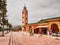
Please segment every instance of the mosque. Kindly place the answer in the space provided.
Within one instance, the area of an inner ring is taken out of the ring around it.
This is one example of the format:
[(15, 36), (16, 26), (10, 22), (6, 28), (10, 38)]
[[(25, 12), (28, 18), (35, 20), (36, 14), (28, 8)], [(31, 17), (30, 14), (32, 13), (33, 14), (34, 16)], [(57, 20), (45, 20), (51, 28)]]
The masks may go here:
[(42, 19), (35, 23), (30, 23), (29, 25), (28, 20), (28, 11), (26, 7), (27, 6), (24, 6), (22, 12), (22, 30), (25, 31), (30, 32), (31, 29), (32, 33), (41, 33), (46, 34), (48, 33), (46, 32), (51, 30), (53, 33), (60, 32), (60, 17), (56, 17), (47, 19)]

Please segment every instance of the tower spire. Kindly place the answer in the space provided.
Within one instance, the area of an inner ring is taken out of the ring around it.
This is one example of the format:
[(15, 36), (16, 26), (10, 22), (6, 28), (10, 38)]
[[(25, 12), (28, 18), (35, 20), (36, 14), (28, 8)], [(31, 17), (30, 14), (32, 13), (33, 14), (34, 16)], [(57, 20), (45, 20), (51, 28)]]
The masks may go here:
[(24, 0), (24, 7), (26, 3), (26, 0)]
[(26, 0), (24, 0), (24, 7), (26, 3)]
[(24, 0), (24, 9), (26, 9), (26, 0)]

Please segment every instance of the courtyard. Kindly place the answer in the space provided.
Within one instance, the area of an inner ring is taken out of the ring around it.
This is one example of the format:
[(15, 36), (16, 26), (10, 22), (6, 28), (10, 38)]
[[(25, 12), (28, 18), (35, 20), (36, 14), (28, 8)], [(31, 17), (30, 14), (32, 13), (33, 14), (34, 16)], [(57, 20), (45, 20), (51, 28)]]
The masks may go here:
[(39, 34), (30, 35), (28, 32), (11, 32), (7, 34), (3, 37), (0, 37), (0, 45), (60, 45), (60, 38), (59, 36), (59, 40), (55, 39), (56, 38), (49, 35), (42, 35), (42, 36)]

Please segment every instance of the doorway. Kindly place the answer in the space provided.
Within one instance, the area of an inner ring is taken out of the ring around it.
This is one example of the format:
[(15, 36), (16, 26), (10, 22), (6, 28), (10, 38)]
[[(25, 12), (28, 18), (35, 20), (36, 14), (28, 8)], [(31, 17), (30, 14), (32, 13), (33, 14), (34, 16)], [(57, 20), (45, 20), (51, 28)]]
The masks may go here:
[(34, 29), (34, 33), (38, 34), (39, 30), (39, 28), (35, 28), (37, 29)]
[(42, 28), (42, 32), (43, 34), (47, 34), (47, 28)]
[(52, 32), (55, 33), (59, 32), (59, 29), (57, 24), (52, 24), (51, 27)]

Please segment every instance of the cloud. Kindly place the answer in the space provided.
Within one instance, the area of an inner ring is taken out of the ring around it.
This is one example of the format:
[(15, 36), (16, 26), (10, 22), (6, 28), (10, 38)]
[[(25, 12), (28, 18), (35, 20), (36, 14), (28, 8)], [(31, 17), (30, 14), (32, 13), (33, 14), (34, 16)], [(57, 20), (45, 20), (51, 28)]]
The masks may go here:
[(9, 23), (10, 21), (13, 25), (18, 24), (22, 24), (22, 11), (24, 4), (25, 3), (27, 7), (28, 11), (28, 15), (29, 23), (31, 22), (35, 22), (41, 19), (46, 18), (56, 17), (60, 16), (60, 0), (7, 0), (7, 11), (8, 9), (7, 15), (9, 15)]

